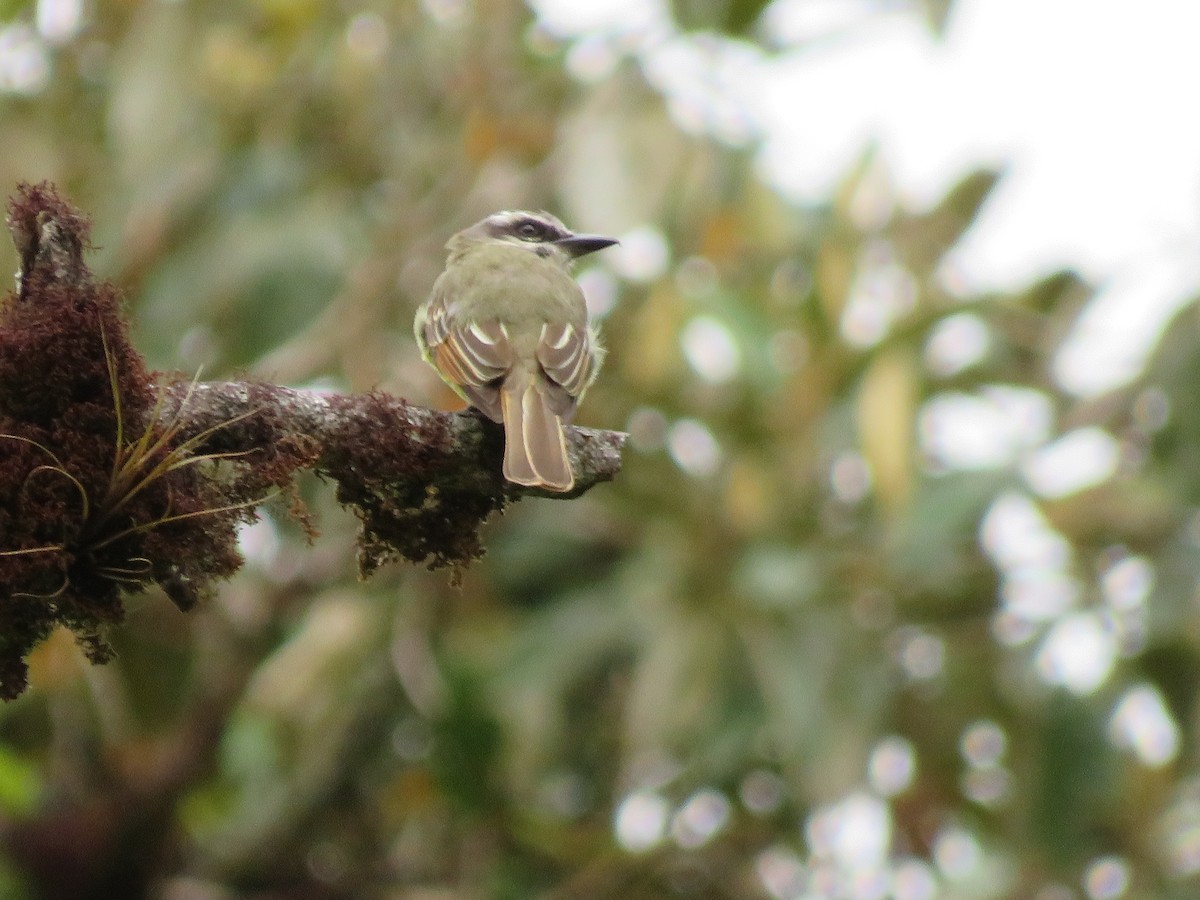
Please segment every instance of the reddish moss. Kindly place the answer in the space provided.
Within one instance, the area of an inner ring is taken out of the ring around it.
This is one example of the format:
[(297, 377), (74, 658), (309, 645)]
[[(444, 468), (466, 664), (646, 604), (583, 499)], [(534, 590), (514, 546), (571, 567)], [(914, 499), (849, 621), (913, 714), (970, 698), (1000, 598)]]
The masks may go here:
[[(404, 401), (377, 393), (364, 398), (337, 398), (332, 402), (344, 423), (322, 462), (320, 471), (337, 481), (337, 500), (353, 508), (362, 524), (359, 546), (359, 572), (365, 577), (385, 562), (398, 557), (417, 563), (427, 563), (430, 568), (463, 566), (484, 554), (478, 529), (490, 514), (504, 507), (508, 501), (498, 479), (489, 490), (481, 490), (479, 483), (457, 484), (445, 474), (461, 468), (453, 464), (454, 446), (443, 418), (430, 417), (417, 427), (403, 412), (408, 408)], [(381, 444), (378, 434), (411, 432), (416, 427), (420, 433), (402, 446)]]
[[(236, 545), (236, 525), (253, 517), (248, 507), (272, 486), (283, 484), (307, 453), (286, 441), (264, 441), (262, 451), (228, 462), (215, 478), (211, 466), (177, 465), (189, 456), (219, 452), (219, 427), (202, 443), (159, 415), (160, 389), (131, 343), (117, 293), (109, 284), (94, 284), (80, 254), (88, 244), (88, 223), (46, 185), (22, 185), (9, 206), (8, 221), (21, 257), (20, 287), (0, 304), (0, 584), (0, 698), (16, 697), (26, 685), (25, 654), (58, 623), (71, 628), (90, 659), (103, 663), (111, 654), (103, 630), (123, 618), (122, 592), (158, 583), (182, 610), (193, 606), (217, 579), (229, 577), (242, 564)], [(263, 429), (274, 428), (263, 413)]]

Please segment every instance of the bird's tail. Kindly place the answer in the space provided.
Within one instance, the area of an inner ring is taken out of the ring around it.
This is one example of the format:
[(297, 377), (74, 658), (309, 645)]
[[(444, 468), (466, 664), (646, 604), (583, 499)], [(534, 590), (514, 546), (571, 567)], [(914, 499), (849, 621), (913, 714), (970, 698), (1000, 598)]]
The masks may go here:
[(540, 373), (535, 374), (518, 365), (509, 372), (500, 388), (500, 395), (505, 433), (503, 472), (505, 479), (517, 484), (559, 492), (569, 492), (575, 484), (567, 453), (561, 417), (553, 412), (542, 389)]

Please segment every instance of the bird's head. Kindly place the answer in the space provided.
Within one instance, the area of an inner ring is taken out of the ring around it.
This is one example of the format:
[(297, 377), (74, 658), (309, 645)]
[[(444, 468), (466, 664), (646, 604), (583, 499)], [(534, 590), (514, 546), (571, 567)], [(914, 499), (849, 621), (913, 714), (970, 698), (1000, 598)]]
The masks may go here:
[(566, 266), (578, 258), (618, 243), (616, 239), (597, 235), (573, 233), (556, 217), (546, 212), (514, 211), (501, 211), (488, 216), (469, 228), (455, 235), (447, 245), (452, 254), (479, 244), (505, 244), (528, 251)]

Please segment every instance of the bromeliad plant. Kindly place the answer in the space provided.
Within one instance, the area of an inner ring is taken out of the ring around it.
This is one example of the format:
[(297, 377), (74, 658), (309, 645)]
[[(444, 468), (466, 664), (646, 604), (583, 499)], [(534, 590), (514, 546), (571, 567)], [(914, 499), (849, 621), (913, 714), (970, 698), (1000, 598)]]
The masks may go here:
[(122, 591), (157, 583), (182, 610), (194, 605), (210, 584), (233, 573), (241, 563), (236, 547), (236, 527), (280, 480), (278, 470), (266, 476), (253, 465), (254, 450), (219, 450), (219, 434), (230, 425), (258, 414), (252, 410), (188, 434), (186, 413), (196, 384), (153, 377), (130, 343), (117, 292), (109, 285), (93, 283), (80, 258), (55, 258), (87, 246), (88, 223), (44, 185), (22, 186), (7, 215), (22, 257), (17, 290), (0, 303), (0, 698), (16, 697), (26, 685), (25, 654), (58, 623), (72, 630), (92, 661), (103, 662), (112, 655), (102, 630), (123, 619)]
[[(94, 499), (84, 485), (49, 447), (22, 435), (0, 433), (0, 440), (20, 441), (40, 450), (51, 462), (36, 466), (27, 474), (24, 489), (39, 475), (62, 476), (79, 494), (81, 528), (71, 542), (14, 550), (0, 550), (0, 557), (58, 553), (85, 564), (90, 571), (121, 586), (140, 589), (153, 579), (153, 562), (142, 555), (115, 562), (104, 551), (133, 536), (191, 518), (220, 515), (256, 505), (260, 500), (247, 500), (218, 507), (181, 512), (173, 511), (169, 483), (166, 511), (147, 522), (132, 522), (122, 513), (142, 494), (176, 471), (192, 465), (240, 458), (256, 451), (252, 450), (201, 453), (196, 451), (218, 431), (254, 414), (249, 411), (187, 437), (183, 435), (184, 416), (196, 382), (192, 381), (173, 415), (162, 425), (157, 425), (168, 389), (161, 385), (147, 424), (135, 441), (127, 441), (116, 367), (101, 326), (101, 336), (109, 369), (116, 428), (111, 474), (100, 497)], [(64, 594), (70, 585), (70, 569), (63, 573), (61, 585), (51, 593), (40, 594), (17, 591), (9, 595), (14, 598), (52, 600)]]

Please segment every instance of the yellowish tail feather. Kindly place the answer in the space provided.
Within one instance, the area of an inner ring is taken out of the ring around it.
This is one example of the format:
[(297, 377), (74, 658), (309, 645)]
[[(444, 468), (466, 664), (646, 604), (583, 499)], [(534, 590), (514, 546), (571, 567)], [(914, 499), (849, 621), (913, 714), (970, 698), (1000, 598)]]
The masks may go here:
[(539, 375), (533, 375), (518, 366), (509, 373), (500, 389), (500, 395), (505, 433), (503, 472), (505, 479), (513, 483), (559, 492), (569, 492), (575, 484), (567, 453), (561, 418), (552, 411), (538, 383)]

